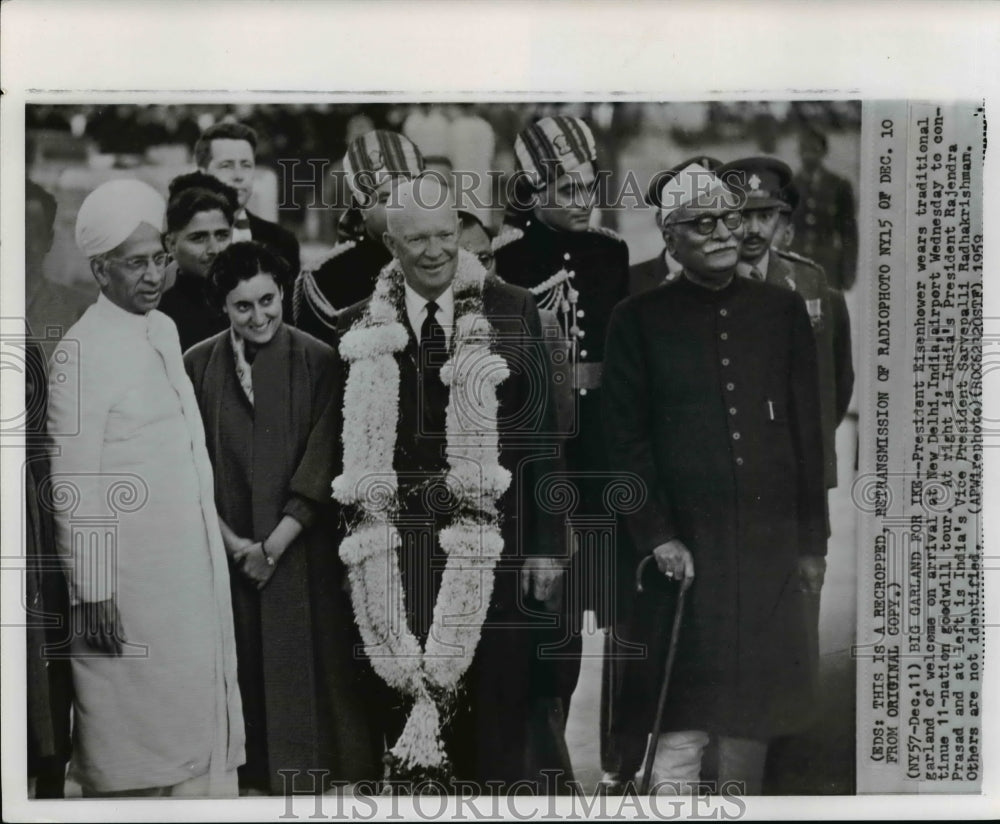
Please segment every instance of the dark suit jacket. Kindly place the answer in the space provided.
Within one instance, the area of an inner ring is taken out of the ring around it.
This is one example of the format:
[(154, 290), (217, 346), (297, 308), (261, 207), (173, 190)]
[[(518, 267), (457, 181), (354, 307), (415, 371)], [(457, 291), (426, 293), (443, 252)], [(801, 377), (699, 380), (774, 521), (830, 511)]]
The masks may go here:
[(672, 273), (668, 268), (662, 248), (655, 257), (629, 267), (629, 295), (635, 295), (663, 285), (671, 278), (676, 277), (678, 273)]
[[(544, 481), (557, 469), (552, 438), (554, 425), (549, 370), (537, 307), (528, 291), (490, 278), (484, 288), (484, 312), (497, 332), (497, 350), (506, 360), (512, 374), (498, 387), (500, 463), (512, 472), (511, 486), (499, 502), (504, 551), (496, 573), (490, 607), (458, 707), (443, 736), (458, 778), (516, 781), (524, 777), (525, 735), (534, 653), (531, 624), (544, 620), (541, 613), (530, 611), (521, 593), (519, 573), (526, 555), (554, 554), (558, 545), (556, 519), (538, 504), (556, 498), (557, 489), (546, 495)], [(406, 498), (406, 470), (442, 471), (446, 464), (438, 442), (419, 432), (417, 420), (440, 419), (442, 409), (422, 410), (421, 369), (416, 337), (410, 329), (410, 343), (396, 358), (400, 368), (399, 426), (394, 465), (400, 477), (401, 514), (437, 528), (451, 516), (419, 511), (426, 501)], [(411, 525), (400, 524), (404, 544), (399, 555), (409, 621), (414, 599), (435, 599), (443, 560), (436, 541), (409, 540), (406, 533), (420, 533)], [(375, 715), (386, 719), (388, 740), (399, 734), (387, 709), (400, 699), (384, 691), (371, 697)], [(366, 309), (370, 297), (339, 314), (339, 334), (344, 334)], [(437, 404), (447, 401), (447, 391), (432, 396)]]
[(289, 265), (293, 279), (301, 269), (299, 245), (297, 238), (292, 232), (275, 223), (256, 216), (248, 210), (247, 215), (253, 240), (263, 243), (282, 256)]
[(293, 233), (276, 223), (266, 220), (255, 215), (248, 210), (247, 215), (252, 239), (263, 243), (283, 257), (289, 266), (291, 281), (285, 291), (283, 298), (283, 308), (285, 321), (291, 323), (293, 320), (293, 283), (301, 268), (299, 244), (297, 239)]

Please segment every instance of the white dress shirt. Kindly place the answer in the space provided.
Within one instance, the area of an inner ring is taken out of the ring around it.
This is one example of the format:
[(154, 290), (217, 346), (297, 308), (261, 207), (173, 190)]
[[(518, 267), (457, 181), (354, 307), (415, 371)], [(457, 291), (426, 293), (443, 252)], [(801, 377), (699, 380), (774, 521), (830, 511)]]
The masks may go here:
[[(422, 326), (427, 316), (427, 305), (429, 301), (414, 290), (407, 282), (405, 288), (405, 304), (408, 320), (419, 343)], [(450, 345), (452, 330), (454, 323), (454, 298), (453, 285), (449, 286), (435, 301), (438, 307), (435, 317), (444, 332), (446, 343)]]

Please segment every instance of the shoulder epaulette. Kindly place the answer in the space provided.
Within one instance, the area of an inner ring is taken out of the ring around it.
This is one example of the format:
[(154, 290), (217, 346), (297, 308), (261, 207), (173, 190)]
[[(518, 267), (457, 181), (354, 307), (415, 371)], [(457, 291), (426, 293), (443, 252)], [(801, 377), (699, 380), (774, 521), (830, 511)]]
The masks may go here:
[(792, 251), (785, 249), (772, 249), (780, 257), (807, 266), (819, 272), (823, 276), (825, 284), (825, 272), (821, 264), (811, 259)]
[(332, 305), (317, 285), (312, 271), (303, 270), (297, 278), (294, 286), (293, 297), (293, 317), (297, 323), (301, 316), (303, 306), (307, 305), (319, 320), (333, 330), (337, 330), (337, 319), (344, 309), (338, 309)]
[(492, 241), (491, 245), (494, 252), (524, 237), (524, 230), (506, 224)]
[(623, 238), (618, 233), (611, 229), (603, 226), (598, 226), (594, 227), (589, 227), (588, 231), (592, 233), (604, 235), (613, 239), (619, 242), (625, 242)]
[(338, 243), (324, 256), (314, 261), (311, 266), (302, 271), (314, 272), (329, 261), (352, 249), (357, 246), (357, 241), (353, 240), (346, 240)]

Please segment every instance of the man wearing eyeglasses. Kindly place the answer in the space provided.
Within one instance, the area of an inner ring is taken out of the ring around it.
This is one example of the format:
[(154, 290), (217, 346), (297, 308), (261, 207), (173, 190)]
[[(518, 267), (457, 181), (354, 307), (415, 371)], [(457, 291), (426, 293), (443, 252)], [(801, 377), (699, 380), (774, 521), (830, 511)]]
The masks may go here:
[(639, 766), (662, 684), (676, 585), (688, 587), (676, 658), (653, 768), (659, 792), (688, 791), (701, 776), (702, 753), (713, 736), (718, 744), (718, 782), (736, 781), (729, 791), (759, 794), (769, 739), (803, 728), (812, 708), (808, 639), (800, 579), (826, 553), (825, 496), (815, 342), (805, 304), (798, 293), (737, 275), (743, 220), (739, 200), (717, 175), (696, 163), (677, 172), (661, 189), (661, 217), (667, 250), (684, 268), (678, 279), (620, 303), (615, 309), (608, 332), (604, 384), (605, 425), (616, 469), (642, 477), (647, 497), (624, 518), (637, 554), (624, 562), (623, 577), (648, 555), (656, 561), (645, 577), (645, 594), (635, 595), (621, 629), (627, 640), (646, 647), (646, 657), (625, 662), (615, 695), (612, 727), (621, 744), (620, 780), (628, 780)]
[(176, 326), (157, 308), (164, 285), (166, 257), (160, 243), (166, 208), (162, 197), (145, 183), (124, 178), (103, 184), (86, 198), (77, 217), (76, 240), (100, 288), (98, 300), (66, 334), (53, 355), (49, 381), (48, 432), (58, 446), (52, 457), (53, 501), (60, 501), (60, 488), (72, 504), (55, 512), (56, 541), (69, 581), (73, 633), (68, 640), (75, 688), (74, 743), (70, 772), (88, 796), (236, 796), (238, 766), (244, 762), (243, 717), (238, 685), (227, 562), (214, 501), (212, 476), (200, 411), (184, 367)]
[[(655, 257), (630, 266), (629, 275), (629, 294), (633, 295), (657, 287), (679, 276), (682, 268), (664, 247)], [(657, 228), (665, 237), (667, 230), (662, 224), (662, 215), (660, 195), (662, 188), (682, 169), (687, 167), (693, 163), (697, 163), (710, 171), (714, 171), (722, 165), (721, 161), (709, 156), (701, 155), (687, 160), (671, 169), (655, 174), (649, 185), (645, 198), (646, 204), (654, 208), (654, 218)]]
[(535, 677), (538, 693), (558, 699), (565, 714), (579, 677), (583, 610), (596, 609), (600, 621), (607, 621), (606, 575), (597, 571), (610, 560), (599, 556), (600, 537), (590, 541), (585, 533), (587, 516), (608, 519), (610, 515), (603, 491), (609, 480), (600, 415), (600, 404), (605, 335), (611, 308), (628, 294), (628, 247), (613, 231), (591, 227), (599, 183), (596, 145), (589, 124), (574, 116), (544, 117), (522, 131), (515, 140), (517, 193), (524, 196), (519, 228), (507, 227), (495, 243), (498, 276), (533, 292), (542, 314), (554, 316), (563, 350), (560, 361), (570, 364), (571, 380), (555, 384), (559, 431), (563, 435), (566, 476), (579, 493), (579, 503), (567, 516), (578, 519), (573, 543), (589, 547), (572, 558), (560, 623), (541, 644), (546, 644), (548, 659), (539, 661)]

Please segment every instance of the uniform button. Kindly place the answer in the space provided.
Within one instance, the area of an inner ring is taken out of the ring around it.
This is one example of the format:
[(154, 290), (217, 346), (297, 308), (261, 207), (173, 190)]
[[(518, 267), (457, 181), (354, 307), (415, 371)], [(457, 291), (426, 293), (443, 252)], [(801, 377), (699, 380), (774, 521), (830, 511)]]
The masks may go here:
[(564, 260), (568, 261), (572, 258), (569, 252), (565, 252), (567, 253), (564, 253), (563, 258)]
[(732, 436), (733, 441), (738, 441), (741, 437), (739, 432), (734, 432)]
[(737, 408), (735, 407), (730, 407), (728, 411), (730, 415), (736, 415), (737, 413)]
[(588, 353), (587, 354), (587, 350), (581, 350), (580, 353), (580, 357), (582, 358), (586, 358)]
[(724, 332), (720, 333), (720, 339), (723, 340), (727, 340), (728, 338), (728, 334), (729, 333)]
[(726, 389), (730, 391), (733, 391), (735, 387), (733, 383), (731, 382), (726, 384)]
[(722, 358), (720, 363), (724, 366), (728, 366), (730, 362), (731, 361), (727, 358)]
[(719, 313), (721, 317), (726, 317), (728, 313), (727, 309), (723, 308), (721, 308)]
[(578, 391), (581, 396), (586, 396), (587, 394), (587, 390), (586, 388), (582, 388)]
[(576, 315), (578, 318), (582, 318), (586, 315), (583, 309), (578, 309)]
[(741, 457), (736, 457), (736, 462), (738, 466), (742, 466), (744, 462), (743, 458)]
[(586, 337), (585, 336), (585, 330), (581, 329), (579, 329), (576, 334), (580, 338)]

